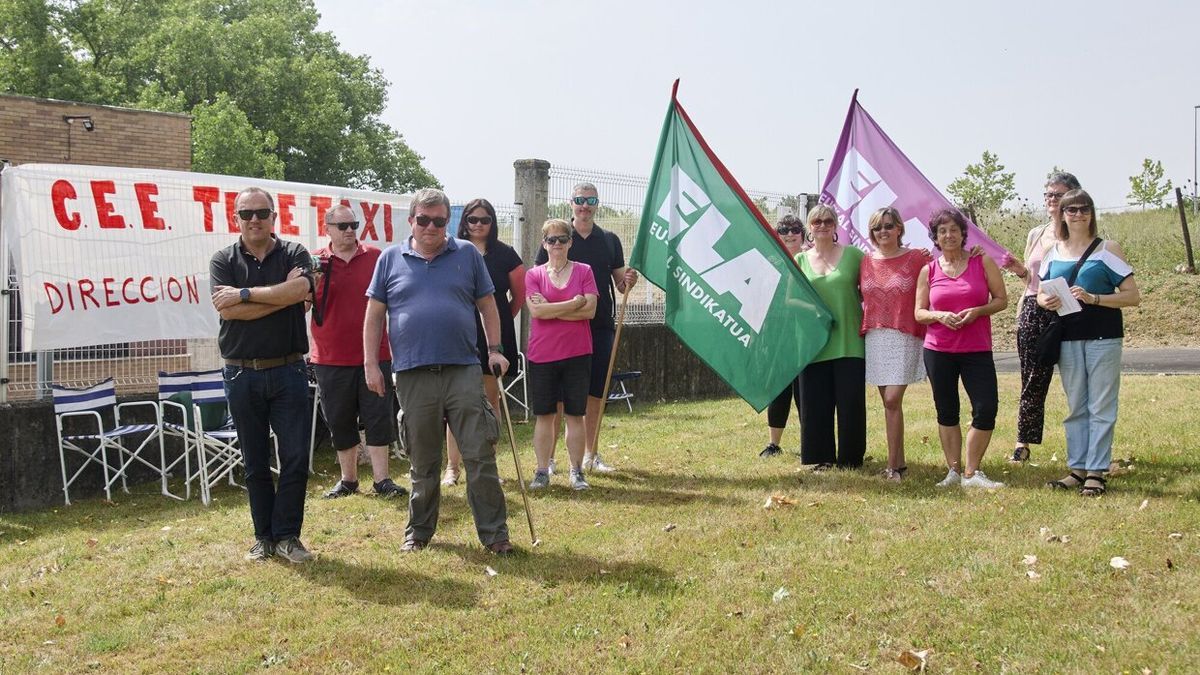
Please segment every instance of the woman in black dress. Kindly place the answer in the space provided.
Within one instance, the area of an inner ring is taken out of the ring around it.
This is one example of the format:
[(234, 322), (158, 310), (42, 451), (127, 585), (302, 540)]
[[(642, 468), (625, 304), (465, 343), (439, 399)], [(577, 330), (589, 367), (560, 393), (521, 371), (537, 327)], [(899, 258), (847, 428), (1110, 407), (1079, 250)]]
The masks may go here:
[[(508, 375), (516, 375), (520, 365), (516, 342), (514, 320), (519, 314), (525, 300), (525, 267), (519, 255), (511, 246), (499, 241), (495, 208), (487, 199), (478, 198), (471, 201), (464, 207), (456, 236), (473, 244), (482, 254), (495, 289), (494, 295), (501, 324), (501, 351), (510, 364)], [(477, 339), (484, 390), (494, 410), (499, 410), (500, 382), (488, 371), (488, 347), (480, 317), (476, 314)], [(459, 481), (461, 457), (454, 437), (447, 431), (448, 462), (442, 484), (450, 487)]]

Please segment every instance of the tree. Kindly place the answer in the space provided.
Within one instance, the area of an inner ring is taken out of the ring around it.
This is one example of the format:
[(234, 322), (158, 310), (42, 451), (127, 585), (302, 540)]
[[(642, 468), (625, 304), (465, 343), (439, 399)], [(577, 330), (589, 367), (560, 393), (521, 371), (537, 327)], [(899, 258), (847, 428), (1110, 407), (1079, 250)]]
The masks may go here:
[(1017, 194), (1014, 186), (1015, 174), (1011, 172), (1004, 172), (1005, 166), (999, 162), (998, 156), (985, 150), (979, 163), (969, 165), (965, 168), (964, 175), (956, 179), (946, 188), (959, 206), (965, 209), (973, 208), (977, 210), (995, 210), (1000, 208), (1005, 201), (1015, 198)]
[(1140, 175), (1129, 177), (1131, 190), (1127, 197), (1127, 204), (1140, 204), (1144, 210), (1147, 203), (1157, 208), (1161, 208), (1167, 195), (1172, 191), (1173, 187), (1169, 178), (1164, 185), (1162, 182), (1164, 171), (1161, 161), (1155, 161), (1145, 157), (1142, 164), (1142, 171)]
[(364, 58), (345, 53), (331, 34), (317, 30), (318, 14), (311, 0), (3, 0), (0, 11), (0, 89), (12, 93), (193, 114), (195, 169), (397, 192), (440, 185), (397, 131), (381, 122), (389, 82)]

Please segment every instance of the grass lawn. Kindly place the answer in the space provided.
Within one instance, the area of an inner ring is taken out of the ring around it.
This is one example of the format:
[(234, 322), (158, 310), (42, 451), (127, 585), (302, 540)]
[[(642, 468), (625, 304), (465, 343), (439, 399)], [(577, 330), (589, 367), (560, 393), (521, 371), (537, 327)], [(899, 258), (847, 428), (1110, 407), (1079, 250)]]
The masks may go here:
[[(477, 544), (461, 484), (444, 493), (441, 527), (431, 549), (415, 556), (398, 554), (406, 518), (404, 505), (366, 497), (323, 502), (318, 495), (336, 479), (331, 453), (321, 454), (310, 488), (304, 539), (319, 559), (306, 566), (242, 561), (252, 537), (245, 496), (238, 488), (219, 490), (214, 507), (170, 502), (145, 486), (111, 504), (92, 499), (44, 513), (0, 516), (0, 672), (52, 671), (155, 672), (238, 672), (269, 668), (300, 671), (595, 672), (903, 672), (897, 654), (926, 649), (932, 671), (1188, 672), (1200, 654), (1200, 547), (1195, 402), (1200, 396), (1200, 377), (1125, 376), (1115, 457), (1134, 458), (1132, 470), (1112, 480), (1109, 495), (1090, 500), (1040, 487), (1065, 473), (1061, 389), (1052, 389), (1047, 440), (1028, 467), (1008, 469), (1017, 379), (1001, 375), (1002, 419), (984, 470), (1011, 486), (988, 494), (933, 488), (943, 472), (928, 386), (916, 385), (907, 400), (909, 480), (893, 486), (877, 475), (884, 452), (878, 396), (869, 391), (869, 466), (864, 472), (801, 473), (794, 455), (760, 460), (766, 421), (737, 400), (641, 405), (608, 415), (602, 442), (622, 472), (594, 478), (591, 492), (572, 493), (562, 477), (531, 500), (542, 546), (531, 548), (507, 441), (498, 447), (509, 500), (510, 530), (523, 553), (512, 559), (494, 559)], [(524, 466), (532, 465), (529, 426), (517, 426)], [(765, 510), (772, 494), (796, 501)], [(1131, 563), (1122, 571), (1109, 565), (1115, 555)], [(793, 420), (786, 447), (799, 445)]]

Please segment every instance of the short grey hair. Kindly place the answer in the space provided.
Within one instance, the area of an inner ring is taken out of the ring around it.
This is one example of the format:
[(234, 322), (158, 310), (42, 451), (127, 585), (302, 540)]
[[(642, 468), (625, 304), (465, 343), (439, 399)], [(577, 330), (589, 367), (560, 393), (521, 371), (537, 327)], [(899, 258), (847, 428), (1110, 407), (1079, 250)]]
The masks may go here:
[(572, 191), (574, 192), (589, 191), (594, 193), (599, 194), (597, 187), (591, 182), (582, 182), (575, 185)]
[(340, 210), (345, 210), (354, 216), (354, 212), (352, 208), (343, 203), (338, 203), (326, 211), (324, 219), (327, 225), (331, 222), (331, 218)]
[(450, 201), (446, 195), (442, 190), (434, 188), (424, 188), (417, 191), (414, 195), (410, 203), (409, 209), (410, 213), (414, 212), (417, 206), (427, 207), (435, 207), (440, 205), (445, 207), (448, 215), (450, 211)]
[(235, 199), (235, 206), (239, 200), (240, 201), (243, 196), (249, 194), (260, 194), (266, 197), (273, 212), (275, 209), (275, 205), (273, 197), (270, 193), (261, 187), (252, 186), (243, 189), (240, 191)]
[(1068, 172), (1058, 171), (1050, 174), (1047, 179), (1044, 187), (1048, 187), (1055, 184), (1059, 184), (1064, 186), (1069, 190), (1077, 190), (1081, 189), (1081, 185), (1078, 179), (1072, 174)]

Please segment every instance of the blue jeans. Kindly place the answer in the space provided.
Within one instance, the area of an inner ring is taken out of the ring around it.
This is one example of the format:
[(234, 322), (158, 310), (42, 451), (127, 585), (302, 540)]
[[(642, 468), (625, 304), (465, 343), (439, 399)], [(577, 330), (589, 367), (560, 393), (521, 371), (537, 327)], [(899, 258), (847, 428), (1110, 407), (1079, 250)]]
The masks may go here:
[(1072, 469), (1091, 471), (1107, 471), (1110, 465), (1113, 436), (1118, 413), (1122, 338), (1109, 339), (1066, 341), (1062, 343), (1059, 365), (1060, 377), (1067, 400), (1068, 414), (1064, 421), (1068, 466)]
[[(226, 366), (223, 370), (224, 387), (231, 415), (236, 428), (245, 469), (245, 479), (256, 538), (274, 541), (300, 536), (308, 474), (309, 417), (308, 382), (304, 361), (263, 370)], [(272, 448), (269, 431), (273, 429), (278, 440), (280, 472), (277, 486), (274, 482), (270, 467)]]

